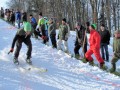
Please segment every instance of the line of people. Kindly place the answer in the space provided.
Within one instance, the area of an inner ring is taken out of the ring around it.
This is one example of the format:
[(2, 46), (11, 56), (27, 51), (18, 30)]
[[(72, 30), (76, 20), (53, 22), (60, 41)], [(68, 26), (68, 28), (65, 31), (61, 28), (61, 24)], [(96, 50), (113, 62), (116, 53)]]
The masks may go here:
[[(19, 10), (18, 12), (17, 10), (17, 15), (18, 27), (19, 29), (16, 35), (24, 37), (23, 39), (21, 38), (14, 39), (13, 42), (10, 52), (13, 52), (15, 43), (17, 40), (17, 48), (15, 52), (14, 60), (16, 60), (18, 61), (19, 52), (21, 48), (21, 43), (23, 42), (26, 43), (27, 47), (28, 47), (27, 58), (26, 60), (30, 59), (29, 60), (30, 63), (31, 61), (32, 44), (27, 44), (26, 42), (26, 37), (29, 36), (29, 43), (31, 42), (30, 37), (33, 36), (36, 38), (41, 37), (42, 39), (44, 44), (45, 44), (49, 41), (49, 37), (52, 43), (52, 47), (55, 48), (57, 48), (59, 50), (64, 50), (64, 52), (69, 53), (68, 46), (68, 42), (67, 42), (70, 35), (70, 28), (68, 24), (67, 23), (65, 18), (62, 19), (62, 24), (60, 25), (59, 26), (58, 36), (57, 37), (56, 31), (56, 24), (52, 18), (48, 19), (47, 17), (43, 17), (42, 13), (39, 14), (39, 18), (38, 23), (32, 14), (29, 15), (30, 20), (28, 21), (27, 20), (27, 14), (24, 12), (21, 17)], [(88, 62), (92, 65), (94, 64), (93, 59), (91, 56), (93, 53), (101, 66), (99, 67), (103, 69), (105, 66), (105, 61), (109, 62), (109, 56), (108, 47), (110, 40), (110, 34), (108, 30), (107, 31), (104, 24), (101, 24), (99, 32), (97, 31), (96, 30), (96, 24), (89, 25), (91, 24), (88, 22), (87, 21), (86, 26), (84, 26), (78, 22), (77, 22), (75, 27), (76, 35), (75, 47), (74, 48), (75, 58), (79, 59), (80, 58), (86, 58), (82, 61), (84, 62)], [(114, 37), (114, 43), (116, 44), (113, 44), (114, 56), (112, 60), (112, 65), (111, 72), (114, 72), (116, 69), (116, 63), (120, 57), (119, 56), (120, 51), (119, 46), (120, 46), (119, 41), (120, 33), (119, 35), (119, 30), (115, 32)], [(87, 48), (88, 42), (86, 33), (90, 33), (89, 43), (90, 47), (87, 51)], [(84, 54), (83, 57), (80, 55), (79, 50), (82, 46)], [(29, 25), (24, 23), (22, 28), (21, 27), (20, 23), (21, 21), (23, 22), (29, 22), (31, 24)], [(26, 29), (27, 27), (31, 27), (31, 30), (30, 28), (28, 29), (30, 30)], [(29, 31), (28, 34), (25, 32), (28, 31)], [(101, 55), (100, 52), (100, 48), (101, 50)], [(24, 31), (21, 33), (22, 30)], [(57, 38), (57, 40), (56, 41), (56, 36)], [(18, 39), (22, 39), (22, 41), (21, 40)], [(102, 58), (101, 56), (102, 53)], [(20, 41), (22, 42), (18, 42)], [(63, 47), (65, 48), (62, 48)], [(27, 34), (27, 36), (26, 35)]]

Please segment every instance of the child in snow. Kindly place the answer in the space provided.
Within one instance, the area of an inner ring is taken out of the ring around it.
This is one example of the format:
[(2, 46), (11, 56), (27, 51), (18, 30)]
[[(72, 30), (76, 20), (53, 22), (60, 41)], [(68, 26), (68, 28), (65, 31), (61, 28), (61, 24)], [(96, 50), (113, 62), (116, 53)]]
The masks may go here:
[(116, 70), (116, 63), (120, 58), (120, 30), (116, 30), (118, 31), (115, 31), (114, 36), (113, 45), (113, 49), (114, 55), (111, 62), (112, 66), (112, 69), (111, 67), (110, 72), (115, 72)]
[[(87, 38), (85, 34), (85, 26), (84, 28), (81, 24), (80, 26), (80, 22), (79, 24), (77, 21), (75, 30), (76, 32), (76, 38), (74, 51), (75, 55), (75, 58), (80, 59), (81, 57), (79, 53), (79, 49), (82, 47), (83, 47), (84, 55), (87, 51)], [(85, 40), (84, 41), (84, 39), (85, 39)], [(83, 55), (83, 57), (84, 57), (84, 56)]]
[(56, 41), (56, 26), (52, 19), (49, 20), (49, 21), (48, 34), (50, 38), (52, 43), (52, 47), (55, 48), (57, 48)]
[(26, 45), (28, 49), (27, 52), (26, 56), (27, 54), (26, 62), (30, 64), (32, 63), (31, 58), (32, 46), (31, 39), (30, 38), (32, 33), (33, 33), (31, 25), (28, 21), (27, 23), (27, 21), (23, 16), (23, 28), (18, 30), (13, 40), (10, 52), (13, 52), (14, 50), (15, 42), (16, 44), (16, 51), (15, 49), (14, 60), (13, 58), (14, 62), (14, 63), (19, 64), (18, 58), (20, 50), (22, 46), (23, 41)]
[(64, 47), (64, 52), (69, 53), (68, 50), (68, 46), (67, 42), (68, 38), (67, 34), (68, 32), (68, 27), (66, 23), (66, 19), (64, 19), (66, 18), (62, 19), (62, 25), (59, 26), (58, 39), (57, 44), (57, 48), (58, 50), (62, 50), (61, 46), (62, 42)]
[(90, 64), (93, 65), (93, 58), (91, 56), (93, 53), (100, 64), (100, 68), (103, 69), (105, 69), (104, 65), (104, 61), (100, 55), (100, 44), (101, 38), (99, 34), (95, 29), (96, 29), (96, 24), (92, 24), (89, 28), (90, 32), (90, 36), (89, 40), (90, 46), (89, 50), (87, 51), (85, 55), (86, 61), (89, 61)]

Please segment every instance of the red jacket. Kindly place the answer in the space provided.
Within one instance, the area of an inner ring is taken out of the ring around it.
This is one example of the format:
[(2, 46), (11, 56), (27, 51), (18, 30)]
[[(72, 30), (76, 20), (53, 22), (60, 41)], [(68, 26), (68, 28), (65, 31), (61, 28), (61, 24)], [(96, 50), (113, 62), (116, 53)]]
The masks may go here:
[(90, 49), (95, 50), (93, 49), (98, 49), (99, 51), (100, 47), (101, 38), (98, 32), (97, 31), (93, 29), (93, 30), (90, 31), (90, 36), (89, 41), (90, 45)]

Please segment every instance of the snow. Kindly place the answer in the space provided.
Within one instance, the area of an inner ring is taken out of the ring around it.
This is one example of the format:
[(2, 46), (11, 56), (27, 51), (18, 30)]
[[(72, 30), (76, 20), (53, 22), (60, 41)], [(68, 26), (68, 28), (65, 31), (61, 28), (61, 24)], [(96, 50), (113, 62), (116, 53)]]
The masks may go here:
[[(5, 22), (1, 20), (0, 21), (0, 38), (1, 36), (0, 45), (0, 90), (120, 90), (120, 77), (114, 75), (101, 70), (97, 67), (93, 67), (88, 65), (90, 64), (85, 64), (80, 61), (70, 57), (70, 56), (61, 51), (54, 49), (50, 46), (44, 45), (41, 42), (41, 40), (36, 40), (32, 38), (33, 49), (32, 56), (32, 61), (34, 66), (45, 68), (49, 71), (46, 72), (38, 72), (37, 70), (33, 70), (29, 71), (23, 69), (22, 67), (28, 67), (28, 66), (25, 61), (26, 55), (26, 51), (27, 49), (25, 45), (23, 44), (20, 54), (19, 58), (20, 66), (19, 68), (14, 65), (12, 60), (14, 55), (12, 54), (8, 54), (8, 52), (11, 46), (12, 41), (17, 29), (11, 26)], [(71, 53), (73, 53), (74, 47), (75, 36), (75, 32), (73, 31), (70, 36), (69, 41), (69, 49)], [(110, 60), (113, 54), (112, 49), (112, 48), (113, 47), (109, 46), (110, 58)], [(110, 67), (110, 62), (106, 62), (106, 65)], [(120, 68), (118, 65), (120, 64), (118, 61), (117, 66), (118, 70)], [(95, 63), (99, 63), (96, 60)]]

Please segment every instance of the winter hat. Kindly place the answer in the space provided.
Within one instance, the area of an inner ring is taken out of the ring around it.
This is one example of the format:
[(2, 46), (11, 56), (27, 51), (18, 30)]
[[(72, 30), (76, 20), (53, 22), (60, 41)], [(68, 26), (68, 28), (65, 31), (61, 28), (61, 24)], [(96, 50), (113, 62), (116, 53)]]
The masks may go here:
[(29, 22), (25, 22), (23, 23), (24, 27), (24, 31), (26, 31), (24, 32), (31, 31), (32, 27), (31, 29), (31, 24)]
[(90, 22), (86, 22), (86, 25), (89, 26), (90, 26)]
[(80, 23), (78, 22), (77, 21), (76, 26), (80, 26)]
[(100, 25), (103, 27), (105, 27), (105, 25), (103, 24)]
[(66, 19), (64, 18), (63, 17), (62, 21), (66, 22)]
[(96, 24), (92, 24), (91, 27), (94, 29), (96, 29)]
[(41, 11), (39, 15), (42, 16), (42, 12)]

